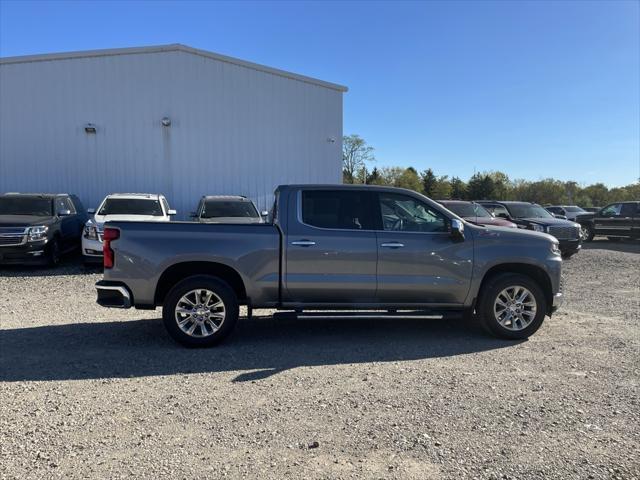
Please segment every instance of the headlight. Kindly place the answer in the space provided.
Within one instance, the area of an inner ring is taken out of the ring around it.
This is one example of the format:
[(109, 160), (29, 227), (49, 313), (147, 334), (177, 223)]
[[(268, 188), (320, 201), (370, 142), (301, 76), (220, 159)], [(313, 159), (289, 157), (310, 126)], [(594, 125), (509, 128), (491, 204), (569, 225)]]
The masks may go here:
[(541, 232), (545, 232), (545, 228), (543, 226), (535, 224), (533, 224), (532, 227), (533, 230), (536, 231)]
[(559, 247), (559, 244), (555, 242), (554, 241), (551, 245), (551, 253), (555, 255), (560, 256), (561, 255), (561, 251)]
[(35, 226), (29, 228), (28, 235), (28, 240), (31, 242), (39, 241), (47, 239), (47, 235), (48, 227), (46, 226)]
[(95, 225), (86, 225), (84, 228), (84, 234), (85, 238), (92, 240), (98, 240), (98, 234), (97, 229)]

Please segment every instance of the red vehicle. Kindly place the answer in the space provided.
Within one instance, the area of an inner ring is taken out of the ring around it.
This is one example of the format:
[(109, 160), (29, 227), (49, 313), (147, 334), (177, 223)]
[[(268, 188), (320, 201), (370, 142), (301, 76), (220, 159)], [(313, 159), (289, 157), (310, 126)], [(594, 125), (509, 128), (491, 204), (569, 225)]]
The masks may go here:
[(440, 200), (438, 202), (457, 215), (465, 220), (475, 224), (486, 226), (495, 226), (502, 227), (517, 228), (516, 224), (503, 218), (493, 216), (493, 215), (481, 205), (471, 201), (449, 200)]

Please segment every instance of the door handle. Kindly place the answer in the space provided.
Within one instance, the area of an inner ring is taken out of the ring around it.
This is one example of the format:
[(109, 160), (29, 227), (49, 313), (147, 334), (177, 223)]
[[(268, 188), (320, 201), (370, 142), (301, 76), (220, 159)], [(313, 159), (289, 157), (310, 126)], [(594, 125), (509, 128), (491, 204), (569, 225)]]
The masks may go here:
[(390, 242), (386, 243), (382, 243), (380, 246), (382, 247), (391, 248), (399, 248), (404, 247), (404, 244), (403, 243), (395, 242)]
[(311, 246), (316, 245), (316, 242), (307, 240), (300, 240), (298, 241), (292, 241), (291, 244), (292, 245), (307, 247)]

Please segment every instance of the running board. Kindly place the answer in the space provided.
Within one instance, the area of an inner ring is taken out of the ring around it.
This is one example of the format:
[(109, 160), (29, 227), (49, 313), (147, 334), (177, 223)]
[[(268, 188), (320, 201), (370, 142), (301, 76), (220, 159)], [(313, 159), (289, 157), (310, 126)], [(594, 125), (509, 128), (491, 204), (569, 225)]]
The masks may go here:
[(460, 311), (407, 311), (403, 312), (393, 311), (370, 311), (366, 312), (348, 311), (319, 311), (305, 312), (285, 311), (283, 312), (275, 312), (272, 317), (277, 320), (290, 320), (320, 318), (345, 319), (385, 319), (389, 318), (406, 319), (410, 318), (421, 319), (461, 319), (464, 313)]

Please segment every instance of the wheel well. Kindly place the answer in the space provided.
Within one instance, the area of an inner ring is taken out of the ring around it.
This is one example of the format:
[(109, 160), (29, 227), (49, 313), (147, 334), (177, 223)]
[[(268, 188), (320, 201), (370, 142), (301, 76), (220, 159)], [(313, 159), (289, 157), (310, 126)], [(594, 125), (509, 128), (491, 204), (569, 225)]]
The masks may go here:
[(553, 297), (551, 281), (546, 272), (541, 268), (535, 265), (516, 263), (509, 263), (497, 265), (488, 270), (483, 279), (480, 289), (480, 292), (491, 277), (504, 273), (516, 273), (528, 276), (539, 284), (543, 291), (547, 304), (547, 309), (550, 310), (553, 303)]
[(196, 275), (209, 275), (217, 277), (228, 283), (237, 296), (240, 303), (246, 300), (247, 296), (243, 280), (236, 270), (226, 265), (213, 262), (184, 262), (173, 265), (163, 272), (156, 286), (155, 299), (156, 306), (162, 304), (167, 294), (171, 289), (175, 285), (186, 278)]

